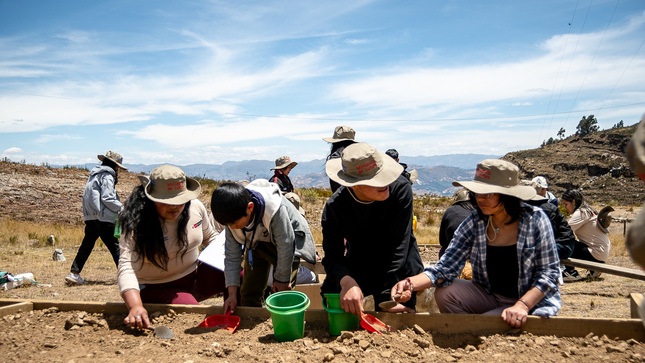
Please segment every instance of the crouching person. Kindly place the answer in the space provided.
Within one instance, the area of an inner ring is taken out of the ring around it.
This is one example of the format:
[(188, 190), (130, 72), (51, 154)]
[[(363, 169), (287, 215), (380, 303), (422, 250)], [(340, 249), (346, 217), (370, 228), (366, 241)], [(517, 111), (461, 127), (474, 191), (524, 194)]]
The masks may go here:
[[(274, 266), (273, 275), (272, 292), (290, 290), (295, 284), (300, 258), (310, 263), (316, 263), (314, 242), (307, 222), (293, 204), (282, 195), (278, 187), (265, 180), (255, 180), (245, 187), (235, 183), (224, 183), (213, 192), (211, 203), (213, 217), (219, 223), (225, 226), (225, 281), (229, 294), (224, 303), (224, 311), (234, 311), (238, 304), (238, 289), (240, 289), (241, 306), (261, 306), (271, 266)], [(243, 265), (243, 279), (239, 276)]]
[[(557, 315), (561, 305), (558, 279), (560, 272), (553, 231), (549, 219), (541, 209), (523, 203), (536, 195), (535, 190), (531, 187), (519, 185), (517, 166), (504, 160), (488, 159), (478, 164), (474, 180), (453, 182), (454, 186), (461, 186), (469, 190), (475, 209), (457, 229), (451, 242), (437, 264), (427, 267), (422, 273), (404, 278), (391, 288), (391, 298), (404, 302), (415, 292), (435, 286), (435, 298), (441, 313), (460, 313), (498, 315), (512, 328), (520, 328), (526, 323), (529, 314), (545, 317)], [(473, 268), (472, 281), (458, 279), (459, 273), (469, 257)]]

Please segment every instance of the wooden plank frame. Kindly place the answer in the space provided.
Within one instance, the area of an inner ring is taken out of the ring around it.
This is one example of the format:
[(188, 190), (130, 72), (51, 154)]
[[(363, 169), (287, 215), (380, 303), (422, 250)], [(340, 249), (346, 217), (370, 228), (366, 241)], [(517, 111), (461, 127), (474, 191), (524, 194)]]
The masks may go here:
[[(470, 334), (475, 336), (497, 334), (519, 334), (521, 330), (509, 328), (498, 316), (467, 314), (396, 314), (381, 312), (369, 312), (396, 330), (416, 325), (433, 334)], [(553, 335), (561, 337), (584, 337), (591, 333), (599, 336), (606, 335), (610, 338), (629, 339), (645, 342), (645, 329), (640, 319), (617, 319), (561, 317), (543, 318), (530, 316), (522, 330), (537, 335)], [(21, 311), (38, 310), (56, 307), (61, 311), (71, 311), (78, 310), (93, 313), (128, 313), (123, 303), (110, 302), (106, 303), (96, 302), (61, 301), (38, 300), (30, 301), (0, 299), (0, 317)], [(149, 312), (173, 310), (178, 313), (199, 314), (205, 316), (224, 313), (221, 306), (198, 305), (145, 304)], [(239, 307), (234, 314), (243, 317), (270, 319), (270, 314), (265, 308)], [(306, 321), (324, 324), (328, 321), (327, 312), (320, 309), (308, 309), (305, 316)]]
[(567, 259), (561, 260), (561, 263), (567, 266), (580, 267), (589, 270), (599, 271), (601, 272), (639, 280), (645, 280), (645, 271), (634, 269), (627, 268), (601, 263), (571, 258)]

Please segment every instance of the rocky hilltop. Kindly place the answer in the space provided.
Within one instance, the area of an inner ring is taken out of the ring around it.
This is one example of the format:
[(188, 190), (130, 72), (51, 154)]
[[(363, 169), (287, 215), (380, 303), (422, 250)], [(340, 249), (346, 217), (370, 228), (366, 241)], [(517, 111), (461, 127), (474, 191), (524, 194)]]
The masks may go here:
[(598, 131), (582, 137), (574, 135), (556, 142), (539, 148), (508, 153), (502, 158), (518, 165), (525, 179), (530, 179), (539, 175), (545, 176), (549, 181), (549, 189), (558, 197), (568, 189), (576, 188), (581, 190), (584, 196), (594, 204), (603, 204), (629, 206), (637, 206), (643, 203), (645, 195), (645, 184), (637, 178), (627, 162), (625, 148), (635, 130), (636, 125), (627, 127)]

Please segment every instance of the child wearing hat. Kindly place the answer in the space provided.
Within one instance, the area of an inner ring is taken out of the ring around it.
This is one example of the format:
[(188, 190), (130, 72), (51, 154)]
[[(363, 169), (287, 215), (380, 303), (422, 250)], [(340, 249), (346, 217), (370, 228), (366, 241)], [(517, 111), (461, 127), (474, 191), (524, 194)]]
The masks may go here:
[(170, 165), (162, 165), (152, 170), (149, 176), (140, 176), (141, 185), (136, 187), (126, 201), (124, 208), (119, 217), (119, 223), (122, 228), (120, 243), (121, 252), (117, 278), (120, 293), (128, 309), (128, 314), (124, 321), (126, 325), (142, 328), (150, 327), (150, 320), (143, 303), (186, 304), (196, 304), (221, 292), (225, 293), (223, 272), (204, 263), (198, 262), (199, 246), (206, 246), (215, 240), (218, 234), (210, 222), (208, 213), (204, 205), (198, 198), (201, 192), (201, 187), (198, 181), (185, 175), (180, 168)]
[(283, 194), (289, 193), (294, 191), (293, 185), (288, 175), (293, 168), (299, 163), (291, 160), (289, 156), (282, 156), (275, 160), (275, 167), (270, 170), (274, 170), (274, 175), (267, 179), (270, 181), (277, 184)]
[[(403, 277), (422, 272), (423, 266), (412, 227), (413, 215), (413, 195), (411, 185), (401, 174), (403, 167), (393, 159), (365, 143), (354, 143), (343, 150), (341, 157), (328, 160), (326, 164), (326, 172), (329, 178), (342, 186), (328, 199), (324, 208), (321, 222), (322, 226), (324, 256), (322, 262), (327, 275), (321, 288), (321, 293), (340, 293), (341, 306), (345, 311), (359, 315), (363, 312), (363, 297), (373, 295), (377, 311), (382, 309), (378, 304), (390, 300), (390, 287)], [(413, 312), (416, 304), (416, 295), (411, 300), (387, 309), (392, 312)]]
[(69, 274), (65, 278), (66, 285), (79, 285), (85, 282), (80, 274), (95, 245), (96, 240), (100, 237), (112, 256), (114, 263), (118, 267), (119, 255), (118, 239), (114, 237), (115, 221), (123, 206), (116, 191), (116, 185), (118, 181), (118, 173), (120, 169), (128, 170), (122, 163), (123, 159), (121, 155), (112, 151), (108, 151), (103, 155), (96, 156), (102, 162), (91, 170), (83, 192), (83, 214), (85, 223), (84, 238), (71, 266)]
[[(225, 275), (228, 297), (224, 302), (224, 311), (234, 311), (238, 305), (261, 307), (270, 271), (273, 265), (273, 280), (271, 288), (272, 292), (288, 290), (295, 286), (298, 268), (301, 258), (312, 264), (316, 262), (314, 241), (307, 222), (294, 204), (283, 196), (277, 185), (261, 178), (252, 182), (245, 186), (235, 183), (224, 183), (214, 190), (211, 199), (211, 208), (214, 219), (225, 227)], [(243, 266), (243, 280), (240, 275)], [(241, 297), (238, 303), (238, 291)]]
[[(549, 219), (542, 210), (522, 202), (537, 195), (533, 187), (519, 185), (519, 169), (512, 163), (497, 159), (487, 159), (478, 164), (473, 181), (457, 181), (452, 184), (469, 190), (476, 208), (457, 229), (450, 244), (437, 264), (425, 268), (422, 273), (404, 278), (391, 288), (392, 298), (398, 301), (406, 301), (411, 293), (435, 286), (435, 300), (442, 313), (493, 314), (500, 316), (511, 328), (519, 328), (525, 324), (529, 314), (546, 317), (556, 315), (561, 307), (558, 279), (560, 272), (553, 231)], [(472, 265), (472, 281), (458, 279), (459, 273), (469, 257)]]

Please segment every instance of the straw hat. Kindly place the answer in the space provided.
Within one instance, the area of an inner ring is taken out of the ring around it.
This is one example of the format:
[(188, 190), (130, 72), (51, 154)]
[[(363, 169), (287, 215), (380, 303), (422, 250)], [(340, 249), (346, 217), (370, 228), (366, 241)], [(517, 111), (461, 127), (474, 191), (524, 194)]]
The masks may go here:
[(477, 167), (473, 181), (454, 181), (452, 186), (461, 186), (473, 192), (478, 194), (497, 193), (516, 197), (523, 200), (528, 200), (535, 196), (536, 192), (534, 188), (530, 186), (522, 186), (518, 177), (519, 171), (517, 166), (507, 161), (499, 159), (487, 159), (480, 162)]
[(101, 162), (105, 159), (107, 159), (115, 163), (120, 168), (124, 170), (129, 170), (122, 164), (123, 160), (123, 157), (118, 153), (112, 151), (108, 151), (103, 155), (97, 155), (97, 157)]
[(141, 183), (144, 187), (145, 194), (151, 201), (172, 205), (181, 205), (198, 198), (201, 192), (201, 187), (198, 181), (192, 178), (186, 177), (185, 173), (178, 167), (170, 165), (162, 165), (152, 170), (150, 176), (139, 176)]
[(350, 187), (360, 185), (379, 187), (383, 187), (388, 185), (395, 181), (402, 173), (403, 167), (393, 159), (385, 154), (379, 152), (369, 144), (363, 143), (356, 143), (346, 147), (343, 151), (342, 157), (328, 160), (326, 164), (326, 173), (330, 179), (344, 186)]
[(291, 165), (294, 167), (299, 163), (296, 162), (291, 160), (289, 156), (282, 156), (275, 160), (275, 167), (270, 169), (271, 170), (276, 170), (283, 169)]
[(347, 140), (354, 140), (355, 136), (355, 132), (354, 129), (348, 126), (337, 126), (334, 131), (333, 137), (329, 138), (323, 138), (323, 140), (330, 143), (334, 143)]

